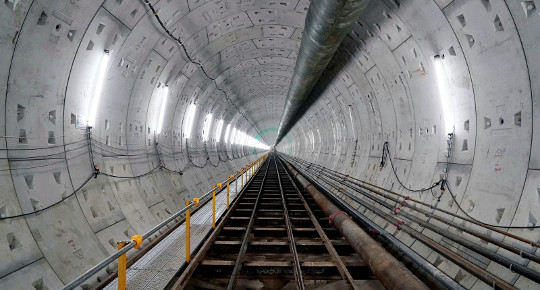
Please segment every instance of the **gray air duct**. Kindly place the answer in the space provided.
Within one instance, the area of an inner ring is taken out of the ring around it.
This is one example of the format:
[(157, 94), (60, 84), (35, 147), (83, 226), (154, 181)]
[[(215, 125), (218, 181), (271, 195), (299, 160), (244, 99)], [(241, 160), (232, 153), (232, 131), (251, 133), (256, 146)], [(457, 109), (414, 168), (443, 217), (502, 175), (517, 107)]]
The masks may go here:
[(302, 106), (308, 98), (310, 92), (329, 63), (346, 34), (352, 30), (352, 26), (368, 3), (368, 0), (315, 0), (311, 2), (306, 18), (305, 27), (297, 60), (294, 72), (289, 89), (283, 114), (280, 123), (276, 143), (277, 145), (294, 124), (295, 118)]

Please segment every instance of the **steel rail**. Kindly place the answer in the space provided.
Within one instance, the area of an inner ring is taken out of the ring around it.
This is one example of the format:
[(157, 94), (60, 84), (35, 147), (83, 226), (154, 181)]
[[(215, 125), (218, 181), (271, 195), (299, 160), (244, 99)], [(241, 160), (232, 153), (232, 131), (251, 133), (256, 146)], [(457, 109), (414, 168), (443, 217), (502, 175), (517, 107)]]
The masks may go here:
[[(227, 286), (227, 290), (231, 290), (235, 289), (240, 271), (241, 271), (244, 260), (245, 255), (248, 247), (248, 243), (255, 219), (255, 215), (257, 211), (258, 206), (260, 203), (261, 196), (268, 173), (270, 165), (271, 160), (269, 160), (264, 175), (253, 209), (252, 214), (251, 212), (250, 220), (246, 228), (246, 231), (244, 235), (241, 247), (232, 272), (231, 277)], [(269, 158), (275, 158), (274, 156)]]
[[(190, 277), (196, 269), (198, 265), (210, 247), (214, 242), (218, 235), (225, 225), (226, 222), (232, 214), (238, 205), (238, 204), (254, 179), (252, 177), (236, 197), (228, 212), (221, 220), (218, 224), (216, 228), (212, 233), (206, 240), (198, 252), (178, 279), (173, 285), (170, 289), (181, 289), (185, 288)], [(254, 175), (255, 176), (261, 171), (266, 164), (266, 162), (259, 167)]]
[[(287, 170), (283, 170), (291, 182), (309, 217), (315, 228), (322, 240), (324, 245), (329, 253), (342, 277), (346, 280), (352, 289), (359, 290), (360, 288), (355, 284), (352, 276), (346, 267), (342, 259), (341, 259), (333, 245), (321, 226), (299, 189)], [(281, 166), (284, 166), (281, 160), (279, 159)]]
[(297, 289), (305, 289), (305, 286), (302, 274), (302, 270), (301, 268), (293, 232), (288, 210), (286, 203), (284, 189), (281, 181), (280, 172), (277, 163), (277, 156), (274, 160), (274, 165), (276, 169), (277, 175), (281, 196), (282, 203), (284, 212), (284, 217), (287, 229), (287, 233), (289, 242), (290, 249), (293, 259), (293, 264), (294, 274), (297, 286)]
[[(453, 289), (465, 290), (465, 288), (436, 267), (395, 237), (349, 204), (344, 201), (329, 190), (323, 185), (309, 176), (306, 176), (307, 179), (318, 187), (324, 190), (331, 200), (340, 206), (345, 209), (345, 211), (359, 221), (364, 224), (365, 227), (393, 246), (411, 260), (429, 275), (436, 279), (436, 281), (446, 288)], [(283, 159), (286, 160), (285, 156), (279, 156)]]
[(295, 178), (313, 198), (327, 216), (332, 219), (332, 224), (347, 240), (352, 247), (362, 258), (367, 264), (377, 278), (386, 288), (393, 289), (429, 289), (425, 285), (401, 263), (374, 240), (342, 211), (337, 207), (321, 192), (310, 182), (289, 164), (285, 163)]

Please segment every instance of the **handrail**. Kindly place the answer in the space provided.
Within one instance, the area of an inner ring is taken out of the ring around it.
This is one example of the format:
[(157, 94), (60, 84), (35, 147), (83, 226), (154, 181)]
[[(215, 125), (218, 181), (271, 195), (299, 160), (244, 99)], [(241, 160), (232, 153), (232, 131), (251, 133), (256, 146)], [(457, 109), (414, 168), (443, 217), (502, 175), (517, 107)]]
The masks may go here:
[[(85, 272), (62, 288), (64, 290), (70, 290), (75, 288), (119, 258), (133, 248), (138, 247), (141, 243), (136, 241), (136, 236), (133, 236), (130, 241), (121, 241), (127, 244), (117, 252), (111, 255)], [(188, 210), (192, 208), (199, 203), (194, 201), (189, 201), (189, 204), (183, 208), (142, 235), (142, 241), (150, 237), (155, 233), (172, 221), (183, 214)], [(250, 168), (254, 166), (260, 166), (260, 162), (265, 160), (268, 156), (268, 152), (249, 164), (247, 167)], [(231, 182), (232, 180), (237, 181), (239, 177), (244, 175), (247, 172), (240, 169), (239, 174), (234, 174), (232, 179), (229, 180), (230, 176), (222, 183)], [(212, 194), (216, 189), (212, 189), (199, 198), (200, 201), (204, 200)], [(220, 192), (224, 189), (222, 188), (219, 192)]]

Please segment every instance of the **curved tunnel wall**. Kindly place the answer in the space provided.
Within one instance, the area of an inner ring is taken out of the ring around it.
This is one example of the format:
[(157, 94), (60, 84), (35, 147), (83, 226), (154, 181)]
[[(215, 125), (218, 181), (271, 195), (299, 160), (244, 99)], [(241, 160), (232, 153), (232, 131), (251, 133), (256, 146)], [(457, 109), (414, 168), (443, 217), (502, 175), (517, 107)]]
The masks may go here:
[[(537, 226), (540, 218), (540, 180), (538, 142), (538, 118), (540, 51), (537, 44), (540, 39), (538, 1), (439, 1), (423, 0), (419, 1), (372, 1), (342, 45), (312, 94), (321, 96), (290, 132), (289, 137), (294, 142), (279, 144), (279, 151), (350, 175), (432, 204), (437, 201), (429, 191), (421, 194), (410, 192), (400, 187), (388, 163), (382, 170), (379, 166), (384, 142), (388, 142), (397, 174), (407, 187), (415, 189), (426, 188), (443, 177), (447, 150), (444, 110), (452, 114), (455, 121), (454, 138), (448, 180), (452, 192), (469, 215), (486, 223), (505, 226)], [(390, 224), (363, 209), (365, 214), (464, 286), (477, 289), (489, 287)], [(493, 262), (481, 261), (482, 266), (522, 289), (534, 288), (538, 285)], [(441, 101), (434, 55), (445, 55), (441, 61), (448, 78), (450, 106)], [(540, 234), (537, 229), (511, 229), (512, 233), (538, 241)], [(463, 215), (446, 193), (442, 198), (439, 207)], [(424, 229), (423, 233), (440, 242), (445, 242), (441, 236)], [(505, 251), (486, 244), (490, 249), (505, 255)], [(456, 250), (472, 254), (459, 246)], [(530, 267), (539, 270), (538, 265), (531, 263)], [(489, 235), (497, 235), (483, 229)]]
[[(206, 113), (214, 114), (213, 132), (219, 118), (254, 137), (259, 134), (268, 145), (275, 139), (285, 97), (295, 64), (309, 0), (244, 0), (232, 1), (214, 0), (152, 1), (168, 29), (185, 43), (187, 50), (231, 97), (229, 102), (195, 64), (189, 63), (178, 45), (166, 36), (142, 0), (79, 1), (7, 0), (0, 4), (0, 38), (1, 118), (5, 120), (0, 132), (5, 138), (1, 148), (0, 215), (9, 216), (32, 211), (58, 201), (81, 185), (92, 171), (84, 131), (76, 128), (77, 115), (86, 115), (94, 74), (104, 49), (110, 50), (110, 60), (93, 136), (96, 162), (105, 173), (124, 176), (144, 174), (158, 165), (154, 141), (163, 84), (168, 84), (170, 93), (165, 112), (165, 121), (157, 145), (168, 168), (181, 171), (189, 164), (183, 125), (189, 104), (196, 102), (198, 108), (188, 148), (194, 164), (207, 166), (186, 168), (183, 176), (162, 171), (134, 180), (120, 180), (102, 176), (90, 182), (75, 196), (46, 211), (23, 218), (0, 221), (0, 284), (10, 288), (39, 287), (58, 288), (114, 251), (116, 241), (144, 232), (230, 173), (256, 158), (251, 149), (210, 140), (203, 151), (202, 132)], [(277, 147), (282, 152), (406, 193), (397, 183), (388, 165), (380, 171), (379, 164), (383, 142), (388, 141), (400, 179), (413, 188), (425, 187), (438, 180), (445, 162), (446, 133), (433, 56), (444, 54), (443, 62), (450, 86), (451, 106), (455, 121), (455, 142), (449, 179), (453, 193), (474, 218), (502, 225), (528, 225), (540, 218), (540, 178), (538, 126), (534, 127), (539, 87), (539, 1), (486, 0), (423, 0), (407, 1), (372, 1), (342, 44), (313, 93), (321, 96)], [(470, 288), (483, 288), (487, 286), (385, 222), (370, 216), (459, 282)], [(522, 289), (535, 285), (492, 262), (484, 266)], [(538, 241), (538, 230), (511, 230), (520, 235)], [(458, 212), (446, 194), (439, 206)], [(28, 157), (52, 154), (56, 159), (27, 161)], [(433, 202), (429, 193), (414, 197)], [(125, 154), (122, 158), (102, 157), (108, 154)], [(249, 122), (240, 115), (233, 104), (238, 105)], [(87, 285), (98, 282), (95, 277)]]
[[(224, 97), (198, 67), (190, 63), (175, 42), (165, 35), (143, 1), (4, 1), (0, 10), (1, 34), (0, 76), (2, 80), (1, 118), (5, 121), (0, 134), (7, 137), (1, 146), (0, 216), (5, 217), (39, 210), (66, 197), (82, 184), (92, 171), (85, 130), (77, 128), (78, 116), (88, 117), (93, 84), (104, 50), (108, 50), (109, 61), (95, 125), (92, 131), (94, 160), (102, 172), (118, 176), (137, 176), (148, 172), (159, 165), (156, 146), (166, 167), (174, 171), (183, 171), (183, 176), (162, 169), (136, 179), (121, 179), (103, 176), (91, 180), (74, 196), (36, 215), (0, 221), (0, 286), (5, 289), (33, 288), (42, 289), (55, 289), (68, 282), (115, 251), (117, 241), (145, 232), (183, 207), (185, 201), (199, 196), (260, 155), (260, 150), (253, 156), (253, 148), (224, 142), (225, 127), (230, 124), (254, 137), (258, 133)], [(271, 60), (274, 48), (260, 49), (253, 45), (252, 38), (262, 37), (262, 26), (247, 28), (236, 18), (239, 11), (256, 10), (260, 7), (225, 7), (222, 2), (180, 1), (152, 1), (171, 31), (185, 41), (188, 52), (204, 65), (206, 71), (233, 96), (239, 95), (247, 74), (272, 73), (274, 69), (285, 72), (290, 67)], [(162, 133), (155, 140), (163, 87), (167, 83), (169, 90)], [(193, 103), (197, 105), (192, 132), (188, 143), (185, 137), (186, 108)], [(214, 115), (208, 141), (202, 141), (203, 126), (208, 112)], [(216, 129), (219, 119), (225, 120), (220, 140), (216, 140)], [(107, 275), (104, 271), (88, 281), (86, 286), (95, 284)], [(267, 63), (256, 68), (252, 67), (256, 57), (268, 59)], [(244, 51), (239, 49), (245, 39), (251, 41)], [(268, 92), (277, 91), (276, 87), (263, 87)], [(254, 85), (251, 94), (258, 93)]]

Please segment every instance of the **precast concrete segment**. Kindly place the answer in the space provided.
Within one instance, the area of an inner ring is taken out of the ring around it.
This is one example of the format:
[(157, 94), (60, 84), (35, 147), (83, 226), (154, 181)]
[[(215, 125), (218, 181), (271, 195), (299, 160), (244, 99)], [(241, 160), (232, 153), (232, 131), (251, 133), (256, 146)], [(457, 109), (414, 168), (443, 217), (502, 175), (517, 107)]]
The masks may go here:
[(306, 18), (306, 22), (296, 64), (289, 89), (275, 144), (278, 144), (288, 131), (292, 125), (293, 119), (300, 117), (296, 115), (301, 107), (306, 101), (310, 92), (331, 60), (346, 34), (350, 32), (354, 23), (356, 22), (369, 0), (321, 0), (311, 2)]
[(380, 245), (368, 235), (346, 214), (339, 209), (286, 161), (285, 162), (287, 167), (298, 181), (313, 198), (320, 207), (331, 220), (332, 223), (347, 240), (359, 255), (366, 261), (373, 272), (385, 287), (389, 289), (430, 289), (425, 285), (399, 261), (398, 261)]

